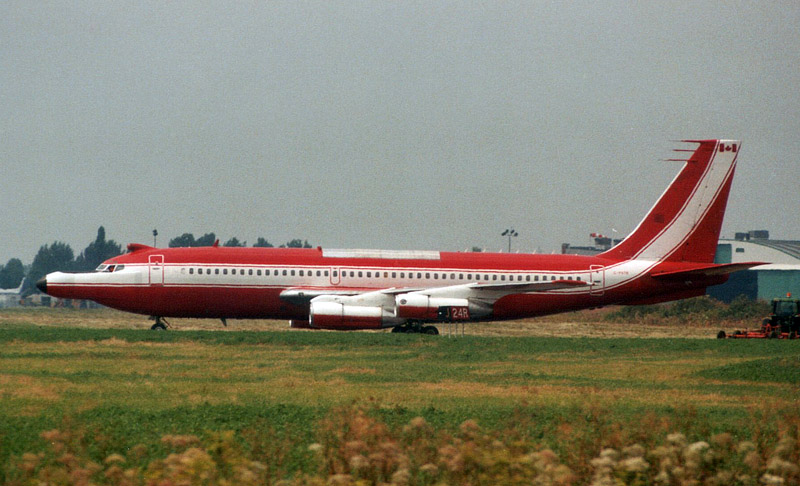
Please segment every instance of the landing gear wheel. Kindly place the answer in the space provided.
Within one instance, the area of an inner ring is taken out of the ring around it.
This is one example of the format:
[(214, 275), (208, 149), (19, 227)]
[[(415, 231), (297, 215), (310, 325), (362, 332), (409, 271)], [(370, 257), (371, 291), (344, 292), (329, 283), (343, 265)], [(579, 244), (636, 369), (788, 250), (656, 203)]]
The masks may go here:
[(155, 316), (157, 317), (153, 317), (155, 323), (151, 326), (151, 330), (166, 330), (169, 325), (165, 319)]
[(391, 333), (406, 333), (407, 331), (401, 326), (397, 326), (392, 328)]
[(421, 328), (421, 333), (429, 335), (439, 335), (439, 331), (438, 330), (435, 326), (425, 326)]
[(719, 339), (723, 339), (726, 338), (726, 334), (724, 330), (722, 330), (717, 334), (717, 338)]

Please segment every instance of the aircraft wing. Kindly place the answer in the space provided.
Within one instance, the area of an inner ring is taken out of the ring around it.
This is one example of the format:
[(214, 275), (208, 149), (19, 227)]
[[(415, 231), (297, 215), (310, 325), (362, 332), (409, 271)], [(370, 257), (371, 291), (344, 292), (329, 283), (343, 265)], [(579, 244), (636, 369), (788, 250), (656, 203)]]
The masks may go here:
[(282, 298), (291, 302), (309, 304), (310, 327), (334, 329), (377, 328), (401, 324), (408, 321), (462, 321), (490, 317), (496, 300), (508, 295), (533, 292), (548, 292), (589, 285), (587, 282), (572, 280), (538, 282), (470, 283), (442, 287), (420, 288), (390, 288), (373, 290), (345, 289), (334, 291), (327, 289), (287, 289), (280, 294)]
[(438, 295), (445, 295), (464, 298), (501, 294), (506, 295), (514, 293), (539, 292), (550, 291), (586, 285), (585, 282), (570, 280), (558, 280), (543, 282), (514, 282), (494, 284), (473, 283), (444, 287), (429, 288), (421, 287), (396, 287), (378, 290), (370, 289), (353, 289), (307, 288), (299, 287), (286, 289), (280, 293), (280, 299), (298, 305), (308, 304), (314, 298), (322, 296), (353, 296), (375, 292), (385, 295), (396, 295), (410, 293), (418, 293), (431, 296)]

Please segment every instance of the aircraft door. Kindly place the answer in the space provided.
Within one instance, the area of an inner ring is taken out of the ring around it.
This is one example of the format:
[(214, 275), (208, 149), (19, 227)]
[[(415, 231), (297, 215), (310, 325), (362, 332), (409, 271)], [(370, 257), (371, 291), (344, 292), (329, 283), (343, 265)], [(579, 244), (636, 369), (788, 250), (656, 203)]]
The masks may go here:
[(149, 255), (149, 281), (150, 285), (164, 285), (164, 259), (163, 255)]
[(601, 265), (590, 265), (590, 295), (601, 296), (604, 294), (605, 278), (605, 267)]
[(341, 278), (340, 269), (337, 267), (331, 267), (330, 270), (330, 283), (333, 285), (337, 285), (341, 282)]

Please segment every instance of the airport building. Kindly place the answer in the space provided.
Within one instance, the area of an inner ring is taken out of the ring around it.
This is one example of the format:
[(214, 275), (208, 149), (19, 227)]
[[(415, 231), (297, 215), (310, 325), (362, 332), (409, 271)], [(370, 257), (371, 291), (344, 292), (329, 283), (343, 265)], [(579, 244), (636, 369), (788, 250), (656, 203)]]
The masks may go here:
[[(736, 233), (734, 239), (721, 239), (718, 244), (715, 263), (739, 263), (759, 261), (768, 263), (745, 271), (733, 273), (725, 284), (708, 288), (708, 295), (728, 303), (740, 295), (753, 299), (769, 300), (787, 295), (800, 296), (800, 241), (788, 240), (771, 240), (767, 230), (756, 230), (747, 232)], [(562, 244), (562, 253), (592, 255), (600, 254), (621, 240), (612, 241), (604, 236), (592, 234), (595, 246), (573, 246), (567, 243)]]
[(734, 239), (720, 239), (714, 263), (740, 263), (758, 261), (768, 262), (768, 264), (732, 274), (728, 282), (722, 285), (709, 288), (708, 293), (713, 297), (723, 301), (729, 301), (741, 294), (753, 299), (770, 300), (774, 298), (783, 297), (790, 293), (794, 296), (800, 296), (800, 241), (780, 240), (769, 239), (769, 231), (760, 230), (736, 234)]

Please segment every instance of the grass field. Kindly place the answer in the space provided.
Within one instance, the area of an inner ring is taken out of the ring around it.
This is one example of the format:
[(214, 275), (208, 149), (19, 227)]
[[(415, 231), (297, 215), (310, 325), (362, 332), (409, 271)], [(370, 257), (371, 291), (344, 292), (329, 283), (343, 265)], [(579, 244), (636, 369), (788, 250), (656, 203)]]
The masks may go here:
[[(523, 471), (508, 484), (528, 482), (536, 474), (547, 475), (554, 484), (589, 484), (611, 460), (608, 475), (650, 485), (669, 465), (691, 471), (690, 450), (703, 440), (710, 452), (699, 463), (699, 475), (731, 474), (741, 479), (721, 484), (753, 484), (773, 477), (791, 482), (800, 479), (798, 429), (800, 425), (800, 347), (798, 341), (711, 340), (716, 328), (699, 325), (681, 327), (652, 325), (638, 335), (679, 337), (632, 337), (635, 324), (599, 322), (600, 331), (571, 332), (594, 325), (553, 319), (498, 325), (467, 325), (467, 336), (456, 338), (365, 332), (345, 333), (279, 330), (286, 323), (235, 321), (224, 331), (218, 322), (182, 321), (178, 331), (153, 332), (143, 318), (111, 311), (9, 310), (0, 312), (0, 460), (3, 483), (20, 483), (46, 475), (83, 471), (99, 483), (121, 484), (110, 471), (120, 460), (138, 481), (213, 469), (210, 482), (235, 476), (233, 464), (256, 464), (260, 482), (291, 478), (300, 483), (328, 480), (433, 484), (496, 484), (507, 471)], [(191, 450), (209, 456), (207, 465), (169, 469), (169, 457), (185, 459)], [(643, 471), (631, 465), (639, 456), (649, 467)], [(528, 336), (520, 336), (520, 329), (534, 329)], [(62, 459), (67, 451), (75, 464)], [(665, 460), (670, 449), (677, 459)]]

